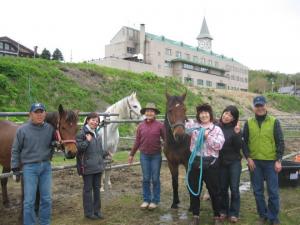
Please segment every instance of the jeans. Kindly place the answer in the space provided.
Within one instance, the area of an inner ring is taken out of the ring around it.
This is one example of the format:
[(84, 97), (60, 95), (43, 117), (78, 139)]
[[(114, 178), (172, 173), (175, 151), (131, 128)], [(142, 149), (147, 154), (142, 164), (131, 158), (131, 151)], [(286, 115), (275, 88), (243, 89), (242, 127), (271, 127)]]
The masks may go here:
[[(160, 203), (160, 171), (162, 159), (161, 153), (153, 154), (145, 154), (141, 152), (140, 159), (143, 176), (143, 198), (144, 202), (148, 202), (148, 203), (152, 202), (156, 204)], [(152, 195), (151, 192), (151, 183), (152, 185)]]
[(50, 225), (51, 221), (52, 200), (51, 198), (52, 174), (51, 165), (49, 161), (43, 161), (45, 162), (23, 164), (23, 169), (24, 191), (24, 200), (23, 205), (24, 209), (23, 216), (23, 225), (34, 225), (38, 223), (38, 219), (36, 217), (35, 210), (34, 212), (35, 206), (36, 194), (37, 188), (39, 188), (40, 196), (39, 219), (39, 225)]
[[(207, 169), (203, 169), (202, 174), (201, 189), (202, 191), (203, 181), (204, 181), (208, 190), (211, 200), (213, 211), (215, 217), (219, 217), (220, 215), (221, 199), (220, 178), (219, 180), (220, 175), (219, 168), (219, 161), (217, 160), (214, 164), (208, 167)], [(193, 191), (197, 193), (199, 183), (200, 175), (200, 169), (196, 167), (193, 167), (190, 172), (188, 178), (189, 184)], [(200, 210), (200, 198), (201, 192), (198, 196), (194, 196), (190, 191), (191, 205), (192, 212), (194, 216), (199, 216)]]
[[(260, 217), (268, 219), (272, 223), (279, 223), (278, 215), (279, 211), (279, 194), (278, 175), (274, 169), (275, 161), (259, 160), (254, 160), (255, 166), (256, 166), (253, 172), (250, 172), (251, 180), (252, 185), (257, 207), (257, 211)], [(264, 190), (264, 179), (267, 185), (268, 199), (268, 206), (265, 201)]]
[[(240, 196), (239, 187), (240, 183), (241, 167), (241, 162), (240, 160), (236, 160), (234, 161), (228, 165), (222, 165), (220, 169), (221, 192), (222, 197), (221, 206), (221, 213), (226, 215), (231, 216), (239, 217), (240, 205)], [(230, 188), (231, 196), (229, 201), (229, 196), (228, 189)]]
[(95, 173), (97, 174), (83, 175), (84, 186), (83, 187), (83, 201), (84, 215), (87, 216), (91, 216), (95, 214), (99, 214), (100, 212), (101, 205), (100, 194), (100, 187), (101, 173)]

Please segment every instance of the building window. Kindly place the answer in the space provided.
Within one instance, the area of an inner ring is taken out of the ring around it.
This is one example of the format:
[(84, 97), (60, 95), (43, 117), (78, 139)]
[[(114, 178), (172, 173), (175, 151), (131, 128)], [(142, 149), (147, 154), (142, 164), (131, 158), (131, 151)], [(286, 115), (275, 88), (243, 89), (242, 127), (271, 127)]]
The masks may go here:
[(3, 42), (0, 42), (0, 49), (3, 49), (4, 47), (4, 46)]
[(210, 65), (212, 65), (212, 60), (209, 60), (208, 63)]
[(158, 56), (162, 55), (161, 54), (160, 50), (159, 52), (158, 50)]
[(193, 60), (194, 62), (198, 62), (198, 57), (197, 56), (193, 56)]
[(4, 43), (4, 49), (8, 51), (9, 49), (9, 44), (8, 43)]
[(197, 85), (199, 86), (203, 86), (204, 82), (202, 79), (197, 79)]
[(165, 50), (165, 54), (168, 55), (170, 55), (171, 56), (172, 54), (172, 50), (167, 48)]
[(231, 75), (231, 80), (234, 80), (234, 75)]
[(185, 58), (188, 60), (190, 60), (190, 54), (185, 54)]
[(162, 68), (161, 67), (160, 63), (159, 65), (158, 63), (158, 69)]
[(212, 87), (212, 81), (210, 81), (206, 80), (206, 86), (208, 87)]
[(201, 58), (201, 63), (203, 64), (207, 63), (206, 62), (205, 58)]
[(170, 61), (165, 61), (165, 64), (164, 64), (166, 68), (172, 68), (172, 65)]
[(176, 51), (176, 58), (181, 58), (181, 56), (182, 56), (180, 51)]
[(236, 80), (239, 81), (239, 76), (236, 76)]
[(184, 70), (185, 69), (193, 70), (194, 68), (194, 66), (189, 64), (184, 63), (183, 66)]
[(136, 52), (135, 48), (129, 47), (127, 47), (127, 53), (133, 54), (137, 53)]
[(248, 83), (248, 79), (246, 77), (245, 79), (245, 83)]

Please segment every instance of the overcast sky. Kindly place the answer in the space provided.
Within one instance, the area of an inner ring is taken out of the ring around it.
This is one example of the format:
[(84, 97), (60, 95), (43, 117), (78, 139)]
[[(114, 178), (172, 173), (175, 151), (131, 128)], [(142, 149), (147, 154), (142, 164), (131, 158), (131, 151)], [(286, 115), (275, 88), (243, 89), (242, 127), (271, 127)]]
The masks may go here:
[(1, 0), (0, 4), (0, 36), (7, 36), (32, 49), (36, 44), (40, 53), (44, 47), (52, 52), (56, 47), (62, 51), (66, 61), (70, 61), (71, 53), (75, 62), (104, 57), (104, 47), (122, 26), (128, 26), (138, 28), (140, 23), (146, 23), (146, 32), (163, 35), (167, 38), (183, 42), (195, 46), (197, 45), (196, 37), (200, 31), (203, 19), (205, 15), (209, 30), (214, 39), (212, 43), (212, 48), (215, 53), (231, 57), (252, 69), (264, 69), (289, 73), (300, 72), (300, 0), (177, 0), (111, 0), (107, 1), (103, 0)]

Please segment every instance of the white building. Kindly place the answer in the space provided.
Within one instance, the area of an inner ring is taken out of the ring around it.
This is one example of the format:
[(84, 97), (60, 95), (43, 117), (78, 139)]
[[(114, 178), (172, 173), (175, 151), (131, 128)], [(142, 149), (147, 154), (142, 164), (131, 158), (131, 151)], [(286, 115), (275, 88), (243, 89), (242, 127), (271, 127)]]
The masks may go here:
[(229, 89), (234, 90), (248, 90), (248, 68), (235, 60), (215, 53), (212, 50), (212, 37), (209, 32), (205, 18), (204, 17), (201, 30), (197, 38), (198, 44), (197, 48), (182, 42), (169, 39), (164, 36), (159, 36), (145, 32), (145, 25), (141, 24), (139, 30), (128, 27), (122, 27), (111, 40), (109, 44), (105, 46), (105, 58), (102, 60), (94, 60), (90, 62), (97, 64), (138, 72), (143, 72), (147, 71), (152, 72), (160, 76), (170, 76), (175, 77), (190, 85), (203, 87)]

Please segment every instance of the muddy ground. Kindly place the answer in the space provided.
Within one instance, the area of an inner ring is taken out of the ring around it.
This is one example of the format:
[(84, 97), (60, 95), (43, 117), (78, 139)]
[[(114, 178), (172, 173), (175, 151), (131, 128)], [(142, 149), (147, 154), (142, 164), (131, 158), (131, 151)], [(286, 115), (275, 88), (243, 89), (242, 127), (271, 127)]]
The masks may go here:
[[(181, 204), (179, 210), (174, 210), (170, 209), (172, 192), (169, 172), (167, 166), (163, 164), (161, 172), (162, 189), (161, 202), (160, 207), (154, 211), (143, 211), (138, 208), (141, 202), (141, 174), (139, 166), (113, 171), (112, 176), (113, 188), (108, 192), (102, 193), (102, 209), (106, 219), (99, 221), (89, 221), (83, 217), (83, 213), (81, 196), (82, 190), (82, 180), (73, 169), (58, 172), (54, 172), (52, 225), (71, 225), (75, 224), (84, 225), (92, 225), (96, 224), (101, 225), (129, 225), (133, 224), (142, 225), (159, 225), (169, 224), (178, 225), (189, 224), (191, 214), (187, 212), (188, 204), (188, 196), (187, 191), (184, 185), (184, 171), (181, 167), (180, 176), (180, 192)], [(284, 196), (282, 200), (283, 209), (281, 215), (282, 220), (286, 221), (285, 225), (299, 225), (300, 202), (295, 202), (295, 199), (300, 199), (300, 188), (289, 188), (282, 191)], [(0, 206), (0, 225), (11, 225), (18, 224), (18, 220), (20, 204), (20, 186), (11, 180), (9, 182), (9, 195), (11, 203), (10, 208), (3, 208), (2, 203)], [(255, 203), (252, 193), (249, 191), (242, 194), (241, 219), (240, 224), (254, 225), (257, 217), (255, 207)], [(209, 200), (208, 202), (202, 202), (201, 219), (201, 225), (212, 224), (212, 214)], [(247, 180), (246, 172), (241, 180)]]

